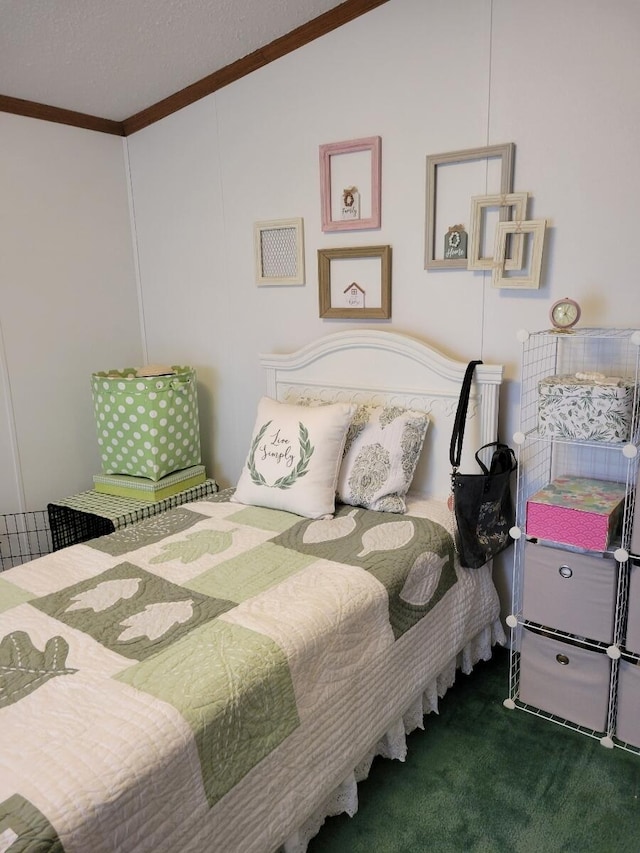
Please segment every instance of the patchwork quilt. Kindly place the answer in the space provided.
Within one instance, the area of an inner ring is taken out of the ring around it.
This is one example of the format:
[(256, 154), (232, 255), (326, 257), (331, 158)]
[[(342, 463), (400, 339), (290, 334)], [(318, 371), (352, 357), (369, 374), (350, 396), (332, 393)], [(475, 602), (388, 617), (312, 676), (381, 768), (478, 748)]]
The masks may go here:
[(341, 780), (407, 704), (467, 642), (498, 617), (498, 601), (489, 573), (459, 568), (451, 537), (443, 524), (415, 514), (391, 515), (342, 505), (332, 520), (310, 520), (288, 513), (229, 502), (230, 492), (222, 492), (95, 540), (63, 550), (0, 574), (0, 853), (119, 853), (213, 851), (245, 853), (274, 850)]

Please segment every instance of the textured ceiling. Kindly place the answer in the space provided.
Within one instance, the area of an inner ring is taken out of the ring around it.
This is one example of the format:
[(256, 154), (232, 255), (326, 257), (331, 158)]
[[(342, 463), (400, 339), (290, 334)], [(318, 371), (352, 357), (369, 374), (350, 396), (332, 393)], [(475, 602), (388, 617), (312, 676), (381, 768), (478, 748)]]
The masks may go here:
[(0, 95), (121, 121), (263, 46), (337, 6), (342, 0), (0, 0)]

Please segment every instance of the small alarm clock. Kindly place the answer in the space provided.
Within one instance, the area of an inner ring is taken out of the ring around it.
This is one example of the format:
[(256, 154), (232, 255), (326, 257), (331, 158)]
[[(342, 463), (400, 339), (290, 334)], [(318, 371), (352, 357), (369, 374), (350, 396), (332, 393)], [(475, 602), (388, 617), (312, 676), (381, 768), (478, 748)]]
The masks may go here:
[(579, 305), (575, 300), (565, 297), (555, 302), (552, 306), (549, 313), (550, 319), (555, 331), (570, 331), (578, 322), (581, 315), (581, 310)]

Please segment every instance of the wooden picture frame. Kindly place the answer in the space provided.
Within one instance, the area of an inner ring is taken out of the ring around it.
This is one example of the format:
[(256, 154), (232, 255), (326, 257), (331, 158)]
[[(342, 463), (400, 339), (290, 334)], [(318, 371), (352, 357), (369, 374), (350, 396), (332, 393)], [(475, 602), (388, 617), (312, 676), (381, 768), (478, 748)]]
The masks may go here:
[[(500, 212), (502, 208), (512, 208), (514, 213), (510, 217), (511, 221), (521, 222), (527, 219), (528, 192), (514, 193), (478, 196), (471, 199), (470, 226), (468, 253), (468, 270), (492, 270), (494, 261), (493, 254), (489, 256), (481, 256), (485, 226), (483, 218), (485, 212), (491, 208), (497, 208)], [(523, 266), (524, 239), (522, 234), (514, 234), (510, 246), (510, 257), (505, 259), (504, 270), (520, 270)], [(495, 241), (492, 241), (492, 253), (495, 247)]]
[(389, 319), (391, 315), (391, 246), (387, 245), (339, 248), (318, 250), (319, 314), (320, 318), (363, 319)]
[[(320, 145), (319, 151), (322, 230), (326, 232), (374, 229), (381, 227), (381, 137), (374, 136), (354, 140)], [(361, 216), (361, 208), (356, 218), (339, 218), (336, 214), (339, 207), (339, 198), (341, 193), (356, 189), (356, 184), (362, 184), (364, 180), (367, 185), (358, 189), (360, 200), (369, 215)], [(370, 163), (364, 162), (361, 157), (351, 159), (353, 155), (363, 155), (369, 158)], [(342, 168), (336, 168), (340, 159)]]
[[(492, 287), (499, 288), (524, 289), (538, 289), (540, 285), (540, 280), (546, 220), (539, 219), (520, 222), (499, 222), (497, 226), (492, 281)], [(505, 257), (508, 235), (523, 235), (531, 234), (532, 244), (530, 254), (529, 273), (519, 276), (505, 276)]]
[(256, 283), (260, 285), (300, 285), (305, 283), (304, 247), (304, 230), (302, 217), (278, 220), (254, 222), (254, 247)]
[[(514, 142), (480, 148), (467, 149), (454, 152), (427, 156), (426, 167), (425, 265), (425, 269), (467, 269), (467, 258), (436, 258), (437, 187), (438, 169), (444, 166), (482, 160), (500, 159), (501, 163), (499, 187), (495, 189), (502, 195), (511, 194), (513, 187), (515, 148)], [(500, 211), (501, 220), (506, 219), (506, 208)], [(458, 217), (455, 222), (464, 221)], [(447, 231), (445, 227), (442, 236)]]

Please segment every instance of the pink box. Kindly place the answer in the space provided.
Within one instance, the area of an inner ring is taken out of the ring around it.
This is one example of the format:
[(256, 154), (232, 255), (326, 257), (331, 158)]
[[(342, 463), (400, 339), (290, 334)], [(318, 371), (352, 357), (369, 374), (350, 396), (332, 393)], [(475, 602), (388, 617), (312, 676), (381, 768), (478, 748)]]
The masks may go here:
[(621, 521), (626, 489), (624, 484), (586, 478), (564, 476), (558, 478), (535, 494), (527, 501), (526, 532), (528, 536), (591, 550), (605, 551), (617, 533)]

